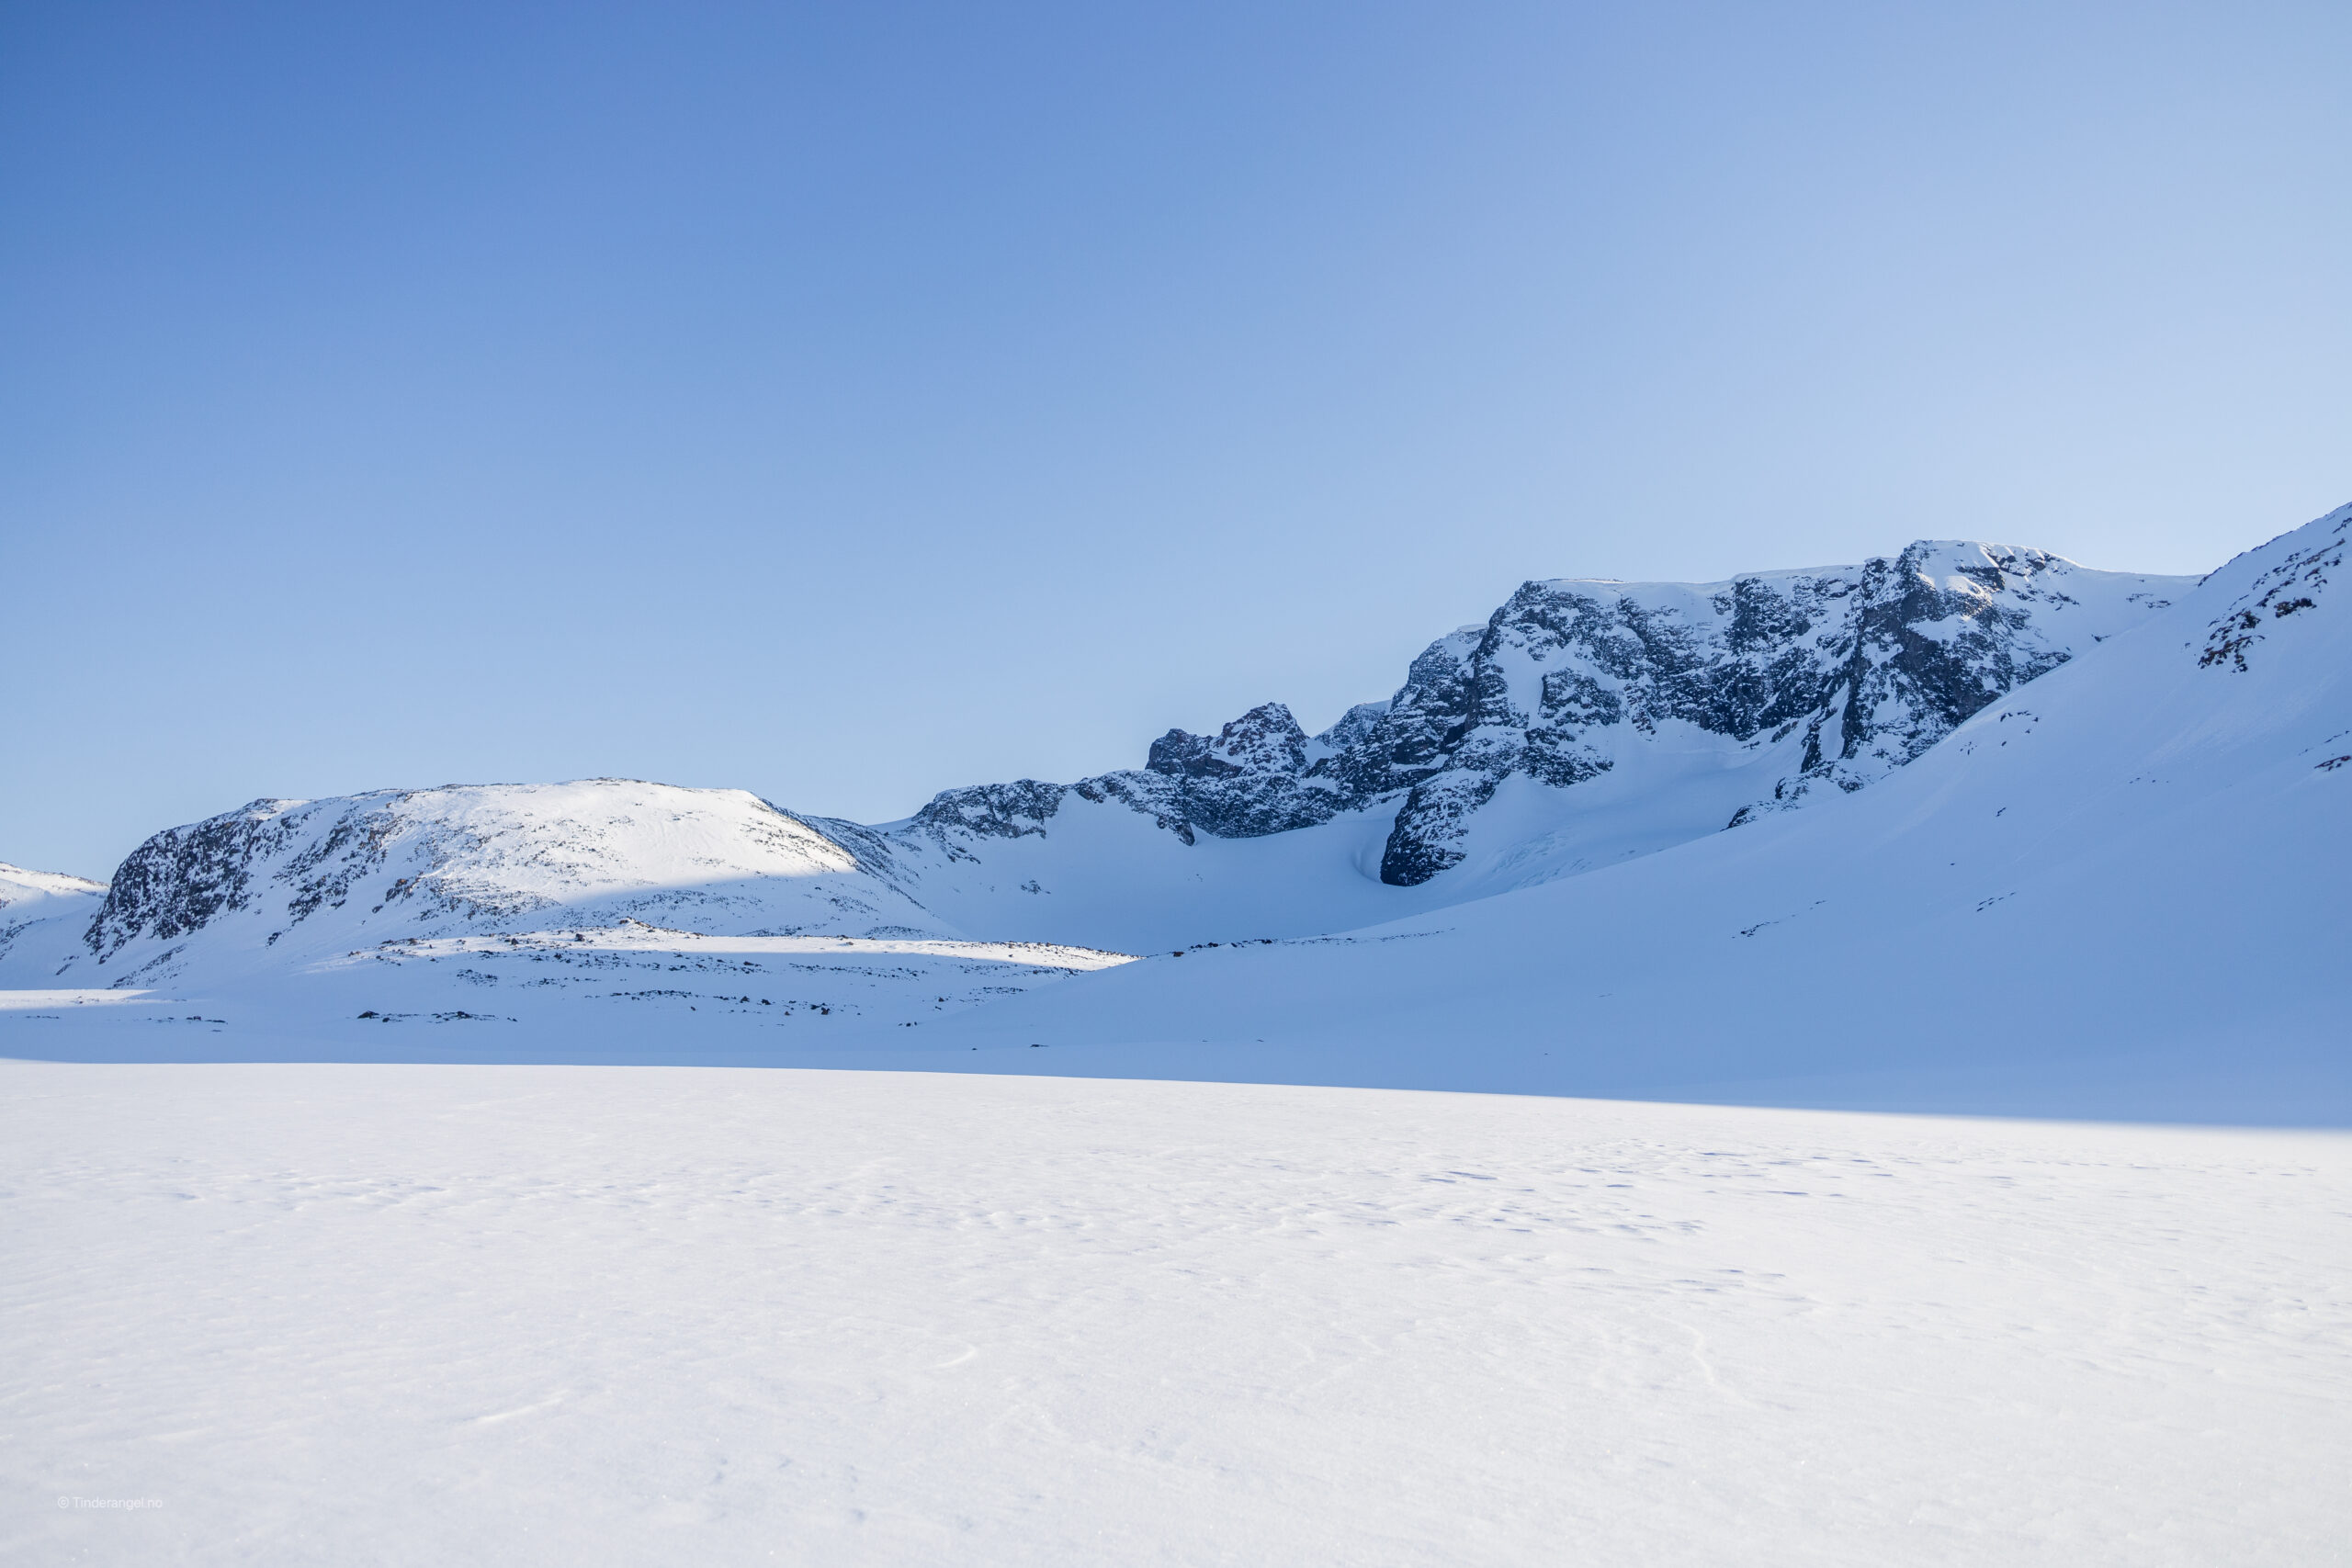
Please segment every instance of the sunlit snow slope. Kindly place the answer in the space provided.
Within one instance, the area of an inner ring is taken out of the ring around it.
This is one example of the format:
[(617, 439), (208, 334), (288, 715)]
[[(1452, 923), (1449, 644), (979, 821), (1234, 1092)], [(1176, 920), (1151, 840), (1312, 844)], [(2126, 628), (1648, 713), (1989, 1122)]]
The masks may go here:
[[(0, 863), (0, 985), (13, 973), (24, 973), (37, 979), (69, 956), (102, 903), (106, 886), (68, 874), (33, 871)], [(20, 952), (28, 956), (12, 966), (9, 958)]]

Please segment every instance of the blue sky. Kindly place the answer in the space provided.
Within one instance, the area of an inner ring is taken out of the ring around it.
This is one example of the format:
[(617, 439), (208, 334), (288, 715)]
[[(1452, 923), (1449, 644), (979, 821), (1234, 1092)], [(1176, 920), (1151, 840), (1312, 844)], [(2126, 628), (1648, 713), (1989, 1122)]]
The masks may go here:
[(1860, 558), (1921, 536), (1993, 536), (2117, 568), (2195, 571), (2352, 497), (2352, 144), (2342, 121), (2352, 12), (2340, 5), (291, 5), (80, 3), (0, 7), (0, 580), (8, 586), (0, 859), (102, 876), (144, 834), (263, 795), (610, 773), (750, 788), (799, 809), (880, 820), (956, 784), (1136, 765), (1151, 736), (1282, 698), (1311, 727), (1394, 687), (1414, 651), (1535, 576), (1695, 577)]

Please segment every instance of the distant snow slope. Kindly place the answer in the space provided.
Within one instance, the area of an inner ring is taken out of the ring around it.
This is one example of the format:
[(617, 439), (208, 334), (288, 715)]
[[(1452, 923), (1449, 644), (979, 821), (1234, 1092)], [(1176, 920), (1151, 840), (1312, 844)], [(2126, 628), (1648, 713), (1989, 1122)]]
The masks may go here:
[(2144, 620), (2193, 585), (2194, 580), (2090, 570), (2045, 552), (2001, 545), (1925, 540), (1860, 566), (1755, 573), (1711, 585), (1532, 581), (1488, 618), (1430, 645), (1389, 701), (1359, 705), (1325, 734), (1309, 739), (1280, 703), (1254, 708), (1213, 738), (1171, 731), (1152, 746), (1147, 767), (1061, 785), (1028, 781), (945, 792), (909, 821), (865, 833), (852, 824), (820, 824), (942, 918), (970, 930), (1134, 950), (1268, 935), (1302, 935), (1389, 919), (1620, 863), (1819, 795), (1859, 789), (1920, 755), (1987, 703)]
[(828, 1564), (974, 1565), (1238, 1564), (2179, 1568), (2340, 1563), (2352, 1522), (2343, 1465), (2352, 1399), (2352, 1141), (2342, 1136), (1976, 1122), (1295, 1088), (932, 1076), (515, 1067), (0, 1066), (0, 1561), (28, 1563)]
[(1881, 1105), (2352, 1121), (2352, 588), (2345, 569), (2350, 507), (2233, 560), (2170, 610), (1980, 711), (1932, 751), (1870, 791), (1710, 836), (1633, 863), (1340, 936), (1274, 944), (1195, 948), (944, 1025), (943, 1046), (1046, 1042), (1057, 1070), (1673, 1096), (1783, 1097)]
[(74, 900), (95, 895), (104, 895), (106, 885), (70, 874), (29, 870), (0, 862), (0, 908), (13, 909), (28, 908), (49, 900)]
[(0, 862), (0, 985), (9, 984), (20, 976), (33, 980), (70, 950), (100, 905), (107, 890), (105, 885), (68, 874), (28, 870)]
[(622, 779), (384, 792), (316, 801), (262, 800), (200, 823), (154, 835), (123, 863), (88, 929), (51, 972), (49, 985), (149, 987), (293, 968), (389, 942), (610, 926), (626, 919), (694, 932), (762, 936), (819, 933), (878, 938), (962, 935), (862, 868), (854, 855), (817, 829), (743, 791), (688, 789)]

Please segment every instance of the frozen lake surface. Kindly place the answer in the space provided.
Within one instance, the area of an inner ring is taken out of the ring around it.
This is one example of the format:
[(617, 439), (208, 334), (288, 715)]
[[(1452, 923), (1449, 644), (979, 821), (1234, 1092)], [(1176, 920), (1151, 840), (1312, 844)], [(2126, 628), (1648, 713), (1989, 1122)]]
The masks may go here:
[(2341, 1134), (1981, 1121), (1344, 1089), (850, 1072), (617, 1067), (0, 1064), (0, 1556), (25, 1562), (856, 1563), (2290, 1563), (2342, 1562), (2352, 1527), (2352, 1139)]

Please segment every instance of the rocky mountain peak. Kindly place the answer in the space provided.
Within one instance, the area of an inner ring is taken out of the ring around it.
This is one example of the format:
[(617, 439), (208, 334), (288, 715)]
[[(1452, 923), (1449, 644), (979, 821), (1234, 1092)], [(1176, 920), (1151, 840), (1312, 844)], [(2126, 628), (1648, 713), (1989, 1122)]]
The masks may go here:
[(1283, 704), (1265, 703), (1225, 726), (1214, 739), (1172, 729), (1152, 744), (1144, 767), (1057, 786), (1033, 782), (943, 793), (909, 825), (955, 856), (962, 840), (1042, 834), (1068, 797), (1127, 806), (1192, 844), (1199, 832), (1230, 840), (1297, 830), (1356, 811), (1392, 814), (1379, 876), (1395, 886), (1419, 886), (1462, 862), (1472, 822), (1510, 778), (1566, 793), (1609, 774), (1633, 755), (1665, 751), (1716, 772), (1756, 755), (1781, 762), (1718, 826), (1796, 804), (1824, 786), (1849, 792), (1909, 761), (1992, 700), (2168, 604), (2192, 580), (2094, 571), (2043, 550), (1971, 541), (1921, 540), (1857, 566), (1758, 572), (1707, 585), (1561, 579), (1525, 581), (1487, 619), (1430, 643), (1388, 701), (1361, 705), (1311, 740)]
[(1213, 739), (1173, 728), (1152, 744), (1145, 768), (1150, 772), (1174, 777), (1197, 779), (1227, 778), (1247, 773), (1296, 774), (1306, 770), (1308, 738), (1285, 705), (1271, 701), (1226, 724)]

